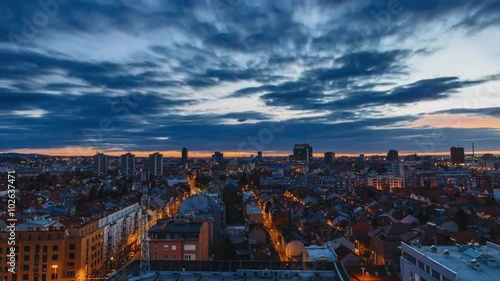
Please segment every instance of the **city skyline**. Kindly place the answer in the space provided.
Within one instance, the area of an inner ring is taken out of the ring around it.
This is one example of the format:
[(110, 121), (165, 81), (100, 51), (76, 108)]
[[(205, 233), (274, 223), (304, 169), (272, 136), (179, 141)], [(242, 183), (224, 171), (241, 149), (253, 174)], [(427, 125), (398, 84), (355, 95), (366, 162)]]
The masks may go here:
[(232, 281), (463, 280), (497, 281), (500, 271), (500, 16), (500, 0), (128, 0), (0, 0), (0, 203), (0, 281), (64, 281), (102, 280), (113, 281), (166, 281), (175, 280)]
[[(108, 156), (119, 157), (127, 153), (131, 153), (138, 157), (145, 158), (154, 153), (161, 153), (164, 157), (175, 158), (182, 158), (182, 150), (158, 151), (94, 151), (89, 151), (88, 154), (70, 154), (75, 150), (71, 149), (66, 151), (57, 151), (47, 154), (41, 153), (37, 150), (29, 149), (24, 150), (10, 151), (1, 151), (0, 153), (10, 153), (33, 154), (37, 154), (51, 156), (79, 156), (90, 157), (96, 155), (96, 153), (103, 153)], [(330, 150), (326, 150), (312, 153), (314, 158), (324, 158), (324, 152), (334, 152), (335, 157), (357, 157), (361, 154), (367, 157), (374, 156), (386, 156), (388, 151), (372, 152), (346, 153), (340, 153)], [(450, 151), (448, 151), (421, 153), (406, 151), (398, 151), (400, 156), (410, 156), (416, 154), (419, 156), (450, 156)], [(257, 156), (258, 151), (250, 152), (221, 151), (227, 157), (233, 158), (242, 157)], [(288, 152), (263, 151), (263, 157), (287, 157), (293, 154), (293, 148)], [(214, 151), (190, 151), (190, 158), (212, 158)], [(500, 151), (475, 151), (474, 155), (479, 157), (486, 154), (500, 155)], [(472, 151), (465, 148), (465, 155), (472, 155)]]
[(94, 1), (60, 1), (47, 8), (36, 1), (0, 4), (4, 36), (0, 44), (0, 57), (4, 64), (0, 69), (1, 127), (0, 151), (30, 151), (53, 155), (60, 151), (69, 151), (64, 155), (88, 155), (95, 150), (133, 152), (173, 151), (185, 145), (193, 152), (223, 151), (252, 153), (259, 150), (283, 153), (296, 143), (312, 143), (317, 151), (334, 150), (338, 153), (353, 154), (367, 152), (382, 153), (394, 148), (418, 154), (445, 152), (453, 145), (475, 142), (478, 150), (497, 151), (500, 134), (500, 81), (498, 42), (499, 21), (495, 18), (499, 8), (495, 1), (461, 1), (454, 3), (436, 1), (310, 2), (292, 1), (279, 4), (265, 1), (211, 2), (174, 1), (170, 2), (150, 1), (138, 5), (131, 1), (98, 0)]

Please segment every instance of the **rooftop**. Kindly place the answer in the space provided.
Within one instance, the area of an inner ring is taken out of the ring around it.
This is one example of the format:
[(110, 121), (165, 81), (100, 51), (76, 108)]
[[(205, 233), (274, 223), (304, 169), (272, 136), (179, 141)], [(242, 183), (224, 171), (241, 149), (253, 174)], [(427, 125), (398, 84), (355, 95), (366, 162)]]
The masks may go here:
[(149, 230), (149, 233), (199, 233), (201, 229), (203, 222), (188, 222), (184, 220), (179, 220), (177, 221), (161, 221), (159, 222)]
[(248, 215), (255, 214), (262, 214), (262, 211), (257, 204), (248, 204), (246, 207), (246, 212)]
[(403, 244), (403, 248), (408, 247), (416, 251), (420, 254), (432, 260), (450, 270), (456, 273), (460, 280), (471, 280), (492, 281), (499, 280), (497, 276), (500, 276), (500, 246), (493, 243), (487, 242), (487, 245), (483, 245), (481, 246), (472, 244), (455, 246), (426, 246), (416, 247)]
[(276, 271), (254, 270), (243, 270), (238, 272), (223, 272), (219, 273), (205, 272), (159, 272), (160, 280), (165, 280), (200, 281), (198, 280), (211, 281), (244, 281), (248, 280), (257, 281), (265, 281), (274, 280), (278, 281), (285, 280), (293, 281), (306, 280), (316, 280), (321, 281), (340, 280), (342, 279), (336, 279), (337, 277), (336, 273), (332, 271), (319, 272), (307, 271)]
[[(312, 263), (294, 262), (254, 261), (193, 261), (171, 260), (167, 261), (159, 260), (151, 261), (151, 272), (156, 275), (159, 281), (163, 280), (194, 281), (204, 280), (205, 281), (244, 281), (287, 280), (292, 281), (296, 280), (335, 281), (345, 281), (349, 280), (348, 274), (340, 263), (336, 262), (318, 262)], [(135, 277), (139, 271), (139, 261), (137, 260), (121, 269), (108, 281), (139, 280), (152, 280), (150, 279), (142, 279)]]
[(308, 253), (310, 257), (311, 261), (324, 260), (328, 260), (333, 261), (337, 259), (335, 252), (330, 248), (325, 246), (317, 246), (314, 245), (304, 248)]

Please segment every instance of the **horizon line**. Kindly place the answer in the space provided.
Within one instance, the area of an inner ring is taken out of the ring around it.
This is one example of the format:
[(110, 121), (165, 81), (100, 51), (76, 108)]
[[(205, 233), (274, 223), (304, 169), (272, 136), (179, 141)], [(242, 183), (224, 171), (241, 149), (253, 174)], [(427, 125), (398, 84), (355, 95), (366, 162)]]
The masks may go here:
[[(84, 148), (73, 148), (51, 149), (17, 149), (0, 151), (0, 153), (41, 154), (39, 155), (68, 157), (75, 156), (89, 157), (95, 155), (98, 151), (110, 156), (119, 156), (127, 153), (131, 153), (138, 157), (147, 157), (151, 154), (158, 152), (162, 154), (166, 157), (180, 158), (182, 154), (182, 150), (158, 150), (134, 151), (114, 150), (106, 151)], [(253, 155), (256, 156), (258, 151), (253, 152), (243, 151), (225, 151), (221, 150), (207, 151), (196, 150), (190, 152), (188, 147), (188, 154), (190, 158), (204, 158), (211, 157), (215, 151), (220, 151), (227, 157), (248, 157)], [(324, 157), (324, 152), (334, 152), (336, 157), (356, 157), (362, 154), (366, 157), (375, 156), (382, 156), (387, 155), (388, 151), (384, 152), (367, 152), (361, 153), (337, 152), (329, 150), (328, 151), (324, 151), (313, 153), (313, 157), (318, 158)], [(420, 156), (437, 156), (450, 155), (450, 151), (419, 152), (415, 151), (398, 151), (400, 156), (407, 156), (416, 154)], [(262, 150), (263, 157), (286, 157), (293, 154), (293, 151), (289, 152), (267, 150)], [(482, 151), (475, 151), (474, 155), (489, 154), (500, 155), (500, 150), (486, 150)], [(472, 151), (471, 153), (464, 153), (467, 155), (472, 155)]]

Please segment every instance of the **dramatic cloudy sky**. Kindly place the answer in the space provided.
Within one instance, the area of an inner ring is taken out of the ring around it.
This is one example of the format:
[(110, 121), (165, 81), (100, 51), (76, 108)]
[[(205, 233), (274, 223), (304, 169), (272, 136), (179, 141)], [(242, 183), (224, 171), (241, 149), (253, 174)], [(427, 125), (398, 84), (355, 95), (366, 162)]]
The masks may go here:
[(500, 150), (500, 1), (471, 0), (309, 1), (221, 0), (203, 1), (117, 0), (3, 0), (0, 7), (0, 151), (32, 151), (52, 153), (84, 154), (96, 149), (106, 151), (174, 151), (186, 146), (192, 151), (264, 151), (289, 154), (294, 143), (307, 142), (318, 152), (329, 150), (340, 153), (383, 152), (394, 148), (403, 152), (432, 153), (449, 150), (450, 145), (470, 146), (473, 141), (479, 150)]

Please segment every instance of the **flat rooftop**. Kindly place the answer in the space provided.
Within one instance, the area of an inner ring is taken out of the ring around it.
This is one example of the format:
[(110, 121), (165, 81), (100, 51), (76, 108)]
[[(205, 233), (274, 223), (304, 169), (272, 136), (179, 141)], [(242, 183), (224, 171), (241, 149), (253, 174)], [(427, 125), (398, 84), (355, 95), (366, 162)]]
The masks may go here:
[[(500, 246), (493, 243), (488, 242), (487, 245), (476, 246), (472, 245), (446, 246), (435, 246), (437, 250), (432, 250), (430, 246), (420, 246), (422, 247), (409, 246), (414, 250), (438, 263), (452, 271), (454, 271), (459, 276), (460, 280), (487, 281), (496, 281), (500, 280)], [(471, 261), (474, 259), (477, 261), (477, 265), (472, 265)], [(444, 254), (445, 250), (447, 250), (448, 254)]]
[(328, 260), (333, 261), (337, 258), (335, 253), (331, 248), (324, 246), (317, 246), (313, 245), (311, 246), (303, 248), (308, 252), (308, 253), (312, 261), (323, 260)]
[(160, 221), (155, 225), (147, 232), (152, 233), (199, 233), (202, 227), (203, 223), (199, 222), (191, 222), (180, 220), (176, 221)]
[[(151, 262), (151, 273), (159, 278), (154, 281), (178, 281), (255, 281), (279, 281), (283, 280), (298, 281), (298, 280), (305, 281), (350, 281), (349, 277), (343, 266), (337, 262), (317, 262), (313, 263), (293, 262), (257, 261), (235, 261), (231, 260), (223, 261), (180, 261), (182, 260), (173, 261), (155, 260)], [(139, 280), (146, 281), (151, 281), (155, 278), (142, 278), (137, 276), (139, 272), (139, 261), (136, 260), (120, 270), (111, 278), (107, 281), (125, 281), (123, 280), (135, 281)]]
[(342, 280), (340, 279), (336, 279), (336, 274), (332, 272), (295, 271), (267, 271), (255, 270), (253, 271), (229, 272), (214, 273), (208, 272), (159, 272), (160, 278), (159, 280), (166, 281), (172, 281), (176, 280), (181, 281), (201, 281), (199, 280), (208, 281), (263, 281), (276, 280), (303, 281), (307, 280), (324, 281)]

